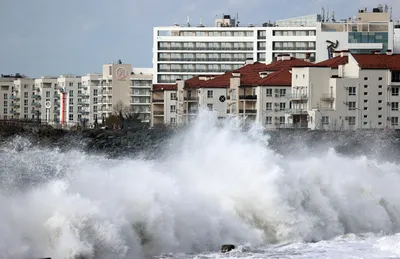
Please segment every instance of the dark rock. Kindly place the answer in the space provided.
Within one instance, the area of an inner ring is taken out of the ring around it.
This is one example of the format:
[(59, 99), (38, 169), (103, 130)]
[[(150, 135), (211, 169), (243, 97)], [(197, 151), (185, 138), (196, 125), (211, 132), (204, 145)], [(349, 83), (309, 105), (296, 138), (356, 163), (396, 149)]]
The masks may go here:
[(221, 253), (226, 253), (231, 251), (235, 249), (235, 246), (231, 244), (225, 244), (221, 246)]

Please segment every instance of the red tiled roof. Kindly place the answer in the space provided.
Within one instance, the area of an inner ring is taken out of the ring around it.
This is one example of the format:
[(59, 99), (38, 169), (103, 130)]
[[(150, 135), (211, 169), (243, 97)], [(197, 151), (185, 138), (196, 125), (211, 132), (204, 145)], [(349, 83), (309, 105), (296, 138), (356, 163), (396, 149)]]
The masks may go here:
[(276, 71), (287, 68), (296, 67), (305, 67), (314, 65), (313, 63), (300, 59), (298, 59), (293, 57), (292, 56), (290, 60), (285, 60), (273, 61), (272, 63), (268, 64), (266, 70), (264, 71)]
[(267, 65), (263, 63), (255, 62), (256, 63), (246, 65), (240, 68), (226, 73), (222, 75), (218, 76), (211, 80), (206, 81), (199, 87), (206, 88), (228, 88), (230, 85), (230, 80), (233, 76), (232, 73), (240, 73), (241, 85), (247, 85), (255, 83), (259, 80), (259, 72), (266, 70)]
[(338, 56), (333, 58), (332, 58), (315, 64), (315, 66), (319, 67), (319, 66), (323, 67), (338, 68), (340, 64), (341, 65), (344, 65), (348, 63), (348, 56), (342, 56), (344, 57)]
[(383, 69), (396, 70), (400, 70), (400, 54), (394, 54), (390, 55), (382, 54), (353, 54), (353, 56), (358, 63), (360, 68), (363, 69)]
[(287, 68), (272, 73), (261, 79), (257, 84), (259, 86), (291, 86), (292, 76), (292, 75), (289, 68)]
[[(218, 76), (219, 75), (200, 75), (189, 79), (184, 82), (185, 84), (184, 88), (198, 88), (202, 86), (203, 84), (209, 80), (211, 80)], [(209, 78), (207, 80), (203, 79), (205, 78)]]
[(177, 85), (175, 84), (153, 84), (153, 91), (160, 91), (177, 90)]

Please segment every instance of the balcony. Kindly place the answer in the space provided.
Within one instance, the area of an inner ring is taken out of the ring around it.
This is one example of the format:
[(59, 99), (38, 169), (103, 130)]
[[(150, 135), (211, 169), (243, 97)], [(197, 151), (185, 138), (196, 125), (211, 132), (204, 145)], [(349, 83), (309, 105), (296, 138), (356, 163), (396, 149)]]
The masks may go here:
[(198, 114), (198, 110), (196, 109), (189, 109), (188, 114), (189, 115), (197, 115)]
[(20, 97), (17, 95), (13, 95), (9, 98), (15, 100), (20, 100)]
[(11, 107), (18, 108), (20, 107), (20, 104), (16, 103), (11, 103)]
[(240, 95), (239, 98), (239, 100), (256, 101), (257, 99), (257, 95)]
[(246, 57), (242, 58), (173, 58), (163, 57), (159, 57), (158, 59), (159, 63), (160, 61), (163, 62), (187, 62), (244, 62), (246, 61)]
[(187, 101), (199, 101), (199, 97), (191, 96), (189, 97), (184, 97), (184, 100)]
[(300, 51), (314, 51), (317, 49), (314, 47), (277, 47), (277, 46), (273, 48), (273, 50), (282, 51), (297, 51), (295, 50)]
[(308, 113), (309, 112), (305, 109), (287, 109), (286, 108), (285, 113), (295, 115), (307, 115)]
[(253, 51), (253, 47), (215, 47), (209, 46), (211, 47), (159, 47), (158, 50), (161, 51), (202, 51), (200, 50), (209, 51), (233, 51)]
[(35, 102), (36, 103), (32, 103), (32, 106), (39, 108), (41, 107), (41, 103)]
[(163, 99), (152, 99), (152, 102), (155, 103), (161, 104), (165, 102), (164, 101)]
[(78, 101), (78, 105), (83, 106), (89, 106), (89, 102), (85, 101)]
[(41, 99), (41, 96), (38, 94), (33, 94), (32, 97), (34, 99)]
[(307, 102), (308, 100), (308, 96), (305, 94), (289, 94), (287, 97), (291, 100), (289, 101), (296, 102)]
[(323, 95), (322, 93), (321, 100), (324, 101), (329, 102), (333, 102), (334, 100), (333, 94), (328, 94), (324, 93)]
[(256, 109), (239, 109), (239, 114), (245, 114), (252, 115), (256, 115), (257, 111)]
[(82, 92), (78, 92), (78, 95), (76, 96), (81, 97), (89, 97), (89, 93)]
[(153, 111), (153, 115), (156, 116), (164, 116), (164, 111)]

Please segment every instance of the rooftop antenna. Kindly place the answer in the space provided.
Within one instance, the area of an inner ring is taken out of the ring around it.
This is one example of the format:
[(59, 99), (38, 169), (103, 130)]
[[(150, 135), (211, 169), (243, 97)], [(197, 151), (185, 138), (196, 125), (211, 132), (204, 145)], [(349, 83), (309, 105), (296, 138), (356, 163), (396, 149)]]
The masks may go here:
[(203, 26), (203, 20), (204, 19), (200, 18), (200, 26)]
[(390, 8), (390, 21), (392, 21), (392, 5)]
[(239, 23), (240, 23), (239, 19), (239, 15), (237, 12), (236, 23), (236, 27), (239, 27)]
[(325, 22), (325, 8), (323, 7), (321, 8), (322, 16), (322, 22)]
[(191, 17), (187, 16), (187, 26), (190, 27), (190, 18)]
[(387, 12), (388, 14), (388, 9), (389, 9), (387, 4), (386, 3), (384, 9), (386, 14)]
[(332, 10), (332, 21), (335, 22), (336, 22), (335, 17), (335, 12), (336, 11)]
[(330, 18), (330, 12), (329, 7), (327, 10), (326, 21), (329, 22)]

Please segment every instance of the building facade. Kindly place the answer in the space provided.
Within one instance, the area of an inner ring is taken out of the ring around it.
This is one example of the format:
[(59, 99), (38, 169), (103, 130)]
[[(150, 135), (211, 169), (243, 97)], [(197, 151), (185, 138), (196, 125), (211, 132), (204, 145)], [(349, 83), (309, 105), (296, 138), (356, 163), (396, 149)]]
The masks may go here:
[(400, 115), (400, 54), (394, 54), (389, 50), (384, 54), (352, 54), (348, 51), (333, 52), (333, 58), (315, 64), (295, 59), (285, 55), (279, 56), (277, 60), (268, 65), (257, 62), (246, 65), (240, 69), (217, 76), (197, 76), (185, 81), (179, 80), (174, 84), (154, 85), (152, 104), (152, 125), (156, 126), (161, 124), (184, 125), (196, 119), (199, 109), (206, 109), (217, 113), (219, 118), (225, 118), (229, 116), (235, 116), (247, 121), (258, 123), (268, 130), (291, 129), (333, 130), (376, 129), (400, 129), (399, 121)]
[(301, 59), (319, 62), (332, 57), (332, 53), (336, 50), (348, 49), (353, 53), (368, 53), (372, 50), (380, 50), (383, 54), (387, 49), (394, 50), (394, 26), (387, 7), (379, 6), (370, 12), (366, 9), (358, 10), (357, 17), (336, 21), (333, 15), (326, 14), (320, 15), (312, 15), (264, 23), (261, 27), (250, 24), (246, 26), (239, 25), (238, 21), (227, 14), (216, 20), (214, 26), (206, 26), (202, 24), (189, 24), (154, 28), (153, 64), (154, 84), (175, 83), (176, 79), (186, 80), (198, 75), (222, 74), (227, 71), (234, 70), (242, 66), (246, 60), (250, 58), (258, 62), (270, 63), (280, 54), (289, 54), (293, 57)]

